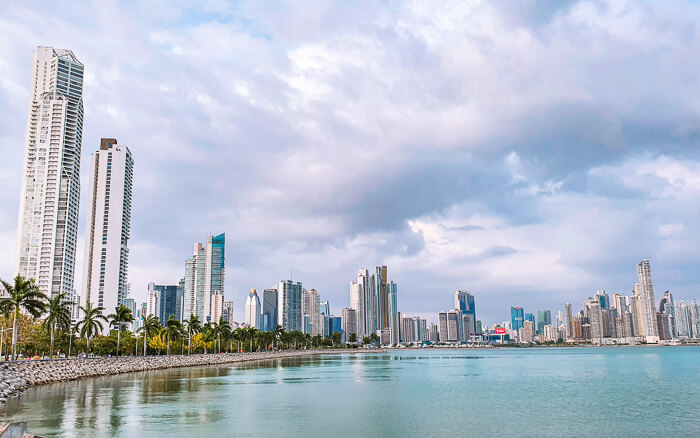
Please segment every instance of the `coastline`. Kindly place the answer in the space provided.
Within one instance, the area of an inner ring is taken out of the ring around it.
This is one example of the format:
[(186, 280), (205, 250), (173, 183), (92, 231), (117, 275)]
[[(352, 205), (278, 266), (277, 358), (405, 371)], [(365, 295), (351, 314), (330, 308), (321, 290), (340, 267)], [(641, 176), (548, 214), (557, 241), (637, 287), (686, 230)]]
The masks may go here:
[(387, 352), (385, 349), (331, 349), (327, 350), (289, 350), (265, 352), (155, 356), (131, 356), (125, 357), (58, 359), (30, 361), (14, 361), (0, 364), (0, 408), (2, 408), (8, 398), (18, 396), (28, 389), (40, 385), (70, 381), (90, 377), (96, 377), (146, 371), (151, 371), (175, 368), (231, 364), (241, 362), (259, 361), (320, 354), (369, 353)]

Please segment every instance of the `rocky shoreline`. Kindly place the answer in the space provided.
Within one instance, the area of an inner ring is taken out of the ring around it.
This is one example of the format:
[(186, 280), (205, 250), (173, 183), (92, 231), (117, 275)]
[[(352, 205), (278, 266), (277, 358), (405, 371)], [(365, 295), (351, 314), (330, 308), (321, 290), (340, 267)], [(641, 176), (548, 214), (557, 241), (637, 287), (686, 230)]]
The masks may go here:
[(157, 370), (172, 368), (226, 364), (239, 362), (274, 359), (317, 354), (326, 354), (380, 352), (385, 350), (374, 350), (339, 349), (335, 350), (297, 350), (265, 352), (157, 356), (140, 356), (105, 358), (65, 359), (8, 362), (0, 365), (0, 407), (4, 404), (9, 397), (16, 396), (33, 386), (75, 380), (80, 378), (113, 375), (133, 372)]

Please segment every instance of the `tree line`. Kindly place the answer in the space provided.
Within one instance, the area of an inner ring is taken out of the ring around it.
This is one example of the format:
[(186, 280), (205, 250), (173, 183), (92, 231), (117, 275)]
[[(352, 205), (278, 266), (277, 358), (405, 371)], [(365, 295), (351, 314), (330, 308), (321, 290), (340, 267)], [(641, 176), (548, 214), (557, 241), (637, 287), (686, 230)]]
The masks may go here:
[[(341, 346), (341, 333), (335, 332), (330, 337), (314, 336), (297, 331), (286, 331), (279, 325), (272, 331), (262, 331), (248, 327), (233, 328), (222, 317), (218, 322), (204, 323), (195, 315), (181, 322), (172, 315), (163, 325), (156, 315), (144, 317), (142, 326), (133, 332), (124, 329), (128, 324), (136, 322), (132, 310), (120, 304), (112, 314), (104, 315), (104, 307), (95, 307), (89, 302), (80, 307), (82, 318), (73, 325), (69, 304), (64, 293), (50, 298), (41, 292), (33, 279), (26, 279), (18, 274), (11, 283), (0, 280), (6, 291), (6, 296), (0, 299), (0, 323), (2, 327), (0, 335), (0, 354), (5, 338), (5, 332), (12, 331), (11, 356), (15, 360), (20, 352), (44, 355), (47, 349), (51, 358), (57, 349), (68, 356), (80, 353), (101, 355), (122, 355), (177, 354), (266, 351), (272, 349), (289, 349), (337, 347)], [(372, 337), (364, 338), (365, 343), (376, 343), (377, 337), (373, 333)], [(101, 335), (106, 326), (111, 328), (108, 336)], [(347, 341), (356, 344), (356, 337), (353, 333)]]

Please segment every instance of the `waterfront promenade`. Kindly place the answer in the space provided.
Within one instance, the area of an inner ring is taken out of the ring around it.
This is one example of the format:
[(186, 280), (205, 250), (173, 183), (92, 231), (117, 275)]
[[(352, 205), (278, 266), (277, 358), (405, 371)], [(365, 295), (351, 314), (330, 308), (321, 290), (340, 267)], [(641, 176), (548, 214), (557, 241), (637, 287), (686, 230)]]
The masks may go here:
[(186, 367), (229, 364), (239, 362), (274, 359), (319, 354), (331, 354), (361, 352), (380, 352), (385, 350), (330, 349), (328, 350), (287, 350), (264, 352), (256, 352), (155, 356), (133, 356), (125, 357), (61, 359), (7, 362), (0, 365), (0, 406), (5, 403), (8, 397), (15, 396), (34, 386), (67, 381), (88, 377), (106, 376), (134, 372), (147, 371)]

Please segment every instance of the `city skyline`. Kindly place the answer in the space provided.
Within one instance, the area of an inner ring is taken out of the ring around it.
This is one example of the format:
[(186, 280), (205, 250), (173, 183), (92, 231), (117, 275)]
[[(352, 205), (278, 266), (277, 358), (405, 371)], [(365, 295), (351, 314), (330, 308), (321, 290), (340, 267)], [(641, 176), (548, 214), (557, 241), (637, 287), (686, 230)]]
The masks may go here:
[[(564, 303), (603, 290), (629, 295), (637, 277), (628, 268), (644, 258), (653, 259), (657, 299), (666, 288), (678, 299), (692, 300), (700, 289), (694, 227), (700, 214), (688, 206), (700, 201), (700, 158), (692, 140), (694, 112), (682, 103), (697, 87), (673, 88), (678, 76), (661, 69), (666, 55), (654, 55), (644, 71), (657, 82), (642, 98), (593, 79), (602, 68), (610, 76), (638, 70), (632, 49), (623, 59), (614, 59), (615, 40), (642, 47), (631, 35), (640, 35), (660, 53), (697, 43), (664, 28), (654, 15), (678, 19), (697, 12), (697, 5), (686, 3), (649, 12), (628, 3), (630, 27), (619, 28), (619, 6), (589, 6), (580, 3), (554, 6), (543, 15), (512, 16), (506, 6), (483, 5), (467, 14), (459, 4), (448, 5), (451, 15), (467, 22), (504, 54), (516, 52), (515, 40), (524, 41), (526, 54), (538, 53), (544, 63), (570, 63), (573, 74), (563, 82), (533, 64), (527, 77), (542, 76), (527, 94), (508, 78), (506, 58), (490, 56), (491, 68), (473, 57), (474, 67), (440, 64), (458, 47), (484, 51), (463, 35), (450, 34), (451, 25), (434, 12), (408, 7), (393, 11), (374, 9), (388, 21), (369, 20), (362, 32), (331, 28), (293, 13), (290, 23), (307, 25), (332, 44), (319, 42), (309, 33), (262, 15), (245, 3), (233, 12), (249, 18), (248, 27), (230, 18), (230, 11), (211, 11), (209, 17), (192, 17), (178, 37), (178, 19), (166, 16), (163, 27), (137, 6), (120, 14), (141, 27), (121, 47), (116, 37), (97, 30), (106, 26), (100, 10), (85, 8), (87, 26), (70, 27), (71, 14), (61, 10), (51, 18), (73, 30), (61, 38), (41, 23), (47, 11), (12, 5), (0, 22), (5, 41), (15, 41), (3, 57), (9, 61), (0, 92), (1, 124), (0, 203), (0, 278), (13, 277), (32, 57), (38, 45), (71, 50), (84, 68), (85, 129), (82, 144), (81, 198), (74, 265), (74, 289), (81, 292), (87, 222), (89, 155), (103, 138), (115, 137), (129, 145), (138, 164), (131, 224), (129, 279), (136, 302), (145, 301), (148, 283), (176, 285), (192, 243), (213, 232), (227, 232), (226, 297), (235, 300), (235, 320), (242, 321), (245, 294), (252, 288), (262, 291), (292, 270), (308, 289), (314, 288), (339, 311), (349, 303), (347, 286), (359, 266), (389, 265), (399, 288), (399, 310), (409, 315), (432, 314), (448, 308), (444, 297), (464, 288), (475, 293), (481, 320), (505, 321), (509, 306), (521, 305), (529, 312), (563, 309)], [(363, 51), (384, 73), (368, 70), (357, 78), (358, 93), (352, 93), (315, 69), (315, 62), (347, 79), (354, 67), (342, 54)], [(592, 32), (589, 52), (579, 60), (567, 51), (576, 36), (560, 34), (560, 23), (577, 24)], [(418, 88), (401, 74), (417, 71), (417, 62), (447, 88)], [(514, 96), (520, 104), (493, 107), (471, 82)], [(388, 70), (396, 72), (398, 101), (389, 94), (372, 92)], [(508, 29), (505, 39), (477, 25), (490, 18), (509, 29), (514, 19), (520, 33)], [(327, 4), (320, 14), (347, 10), (353, 24), (366, 22), (356, 8)], [(410, 108), (399, 130), (397, 121), (370, 110)], [(471, 111), (451, 103), (449, 95), (471, 96)], [(586, 17), (620, 31), (615, 34), (595, 30)], [(674, 63), (678, 74), (696, 75), (692, 66)], [(544, 85), (555, 88), (564, 99), (552, 99)], [(410, 34), (401, 33), (400, 21), (411, 22)], [(642, 108), (665, 108), (652, 118)], [(209, 49), (203, 38), (224, 44)], [(606, 117), (595, 116), (598, 106), (606, 107)], [(432, 100), (443, 103), (433, 117)], [(236, 62), (255, 52), (254, 61)], [(371, 40), (380, 53), (366, 50)], [(570, 119), (595, 129), (584, 130)], [(426, 33), (432, 25), (439, 34)], [(615, 106), (605, 97), (615, 95)]]

